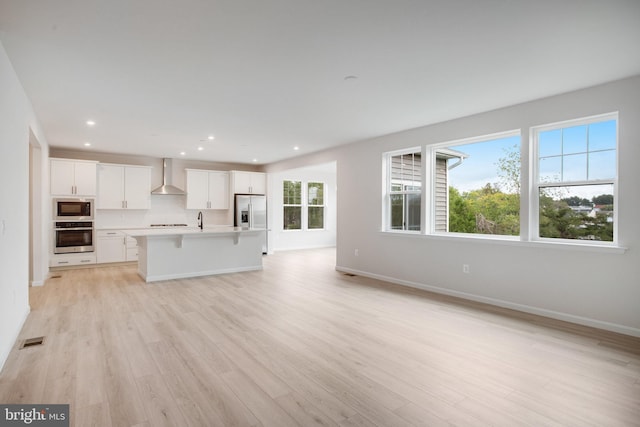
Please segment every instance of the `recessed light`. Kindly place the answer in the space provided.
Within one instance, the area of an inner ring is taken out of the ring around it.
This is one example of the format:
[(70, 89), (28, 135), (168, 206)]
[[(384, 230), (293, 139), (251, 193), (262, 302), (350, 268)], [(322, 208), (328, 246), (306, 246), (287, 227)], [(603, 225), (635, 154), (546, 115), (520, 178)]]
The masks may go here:
[(96, 124), (95, 121), (91, 120), (87, 120), (86, 123), (89, 126), (94, 126)]
[(182, 156), (186, 155), (186, 152), (182, 151), (184, 152), (180, 152), (181, 157)]
[(209, 135), (207, 139), (210, 140), (210, 141), (215, 139), (216, 138), (212, 135)]
[(91, 143), (89, 142), (86, 142), (85, 141), (84, 146), (88, 147), (91, 146)]
[(298, 149), (299, 151), (299, 147), (298, 146), (294, 146), (293, 149), (297, 151)]
[(204, 147), (200, 146), (196, 149), (199, 151), (203, 151), (204, 149)]
[(253, 158), (255, 159), (251, 160), (255, 163), (256, 161), (257, 163), (257, 159)]

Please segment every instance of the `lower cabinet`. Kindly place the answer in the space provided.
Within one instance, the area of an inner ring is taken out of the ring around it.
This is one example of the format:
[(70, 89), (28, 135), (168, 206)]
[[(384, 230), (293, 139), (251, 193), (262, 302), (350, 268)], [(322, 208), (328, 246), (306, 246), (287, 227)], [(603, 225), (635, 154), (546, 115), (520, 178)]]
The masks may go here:
[(95, 252), (88, 252), (86, 253), (58, 254), (55, 254), (50, 257), (50, 267), (61, 267), (72, 266), (87, 265), (96, 264), (96, 256)]
[(136, 239), (132, 237), (127, 236), (126, 239), (126, 261), (137, 261), (138, 259), (138, 248)]
[(97, 233), (97, 263), (109, 263), (131, 261), (138, 261), (136, 240), (127, 236), (122, 230), (99, 230)]

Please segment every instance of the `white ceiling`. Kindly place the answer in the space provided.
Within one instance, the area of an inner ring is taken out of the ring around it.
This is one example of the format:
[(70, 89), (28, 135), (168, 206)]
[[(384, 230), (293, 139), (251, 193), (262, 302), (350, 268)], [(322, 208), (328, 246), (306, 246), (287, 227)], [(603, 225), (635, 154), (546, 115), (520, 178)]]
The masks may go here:
[[(264, 164), (333, 146), (472, 114), (601, 83), (640, 73), (640, 0), (231, 0), (0, 0), (0, 38), (41, 122), (50, 146), (83, 149), (87, 140), (95, 151), (177, 158), (182, 150), (189, 159)], [(84, 124), (88, 118), (98, 122), (92, 129)], [(209, 134), (216, 135), (213, 142), (206, 141)]]

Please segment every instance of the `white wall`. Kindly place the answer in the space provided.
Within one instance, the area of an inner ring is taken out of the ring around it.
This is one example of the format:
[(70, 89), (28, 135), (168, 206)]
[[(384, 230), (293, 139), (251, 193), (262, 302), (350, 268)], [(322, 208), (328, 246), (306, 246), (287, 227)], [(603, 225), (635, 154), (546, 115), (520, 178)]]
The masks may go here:
[[(328, 247), (333, 247), (336, 243), (337, 191), (336, 180), (336, 162), (311, 166), (270, 173), (269, 178), (269, 226), (270, 230), (269, 237), (269, 250), (273, 251)], [(325, 203), (325, 228), (321, 230), (283, 230), (283, 180), (301, 181), (305, 184), (309, 182), (322, 182), (326, 185), (324, 191)]]
[[(0, 112), (0, 180), (4, 185), (0, 186), (0, 367), (3, 365), (12, 347), (29, 312), (29, 297), (28, 293), (29, 275), (29, 195), (29, 147), (30, 129), (40, 144), (42, 157), (49, 155), (47, 145), (30, 103), (20, 83), (1, 43), (0, 44)], [(43, 234), (42, 239), (46, 248), (47, 237)], [(34, 248), (37, 252), (42, 253), (42, 248)]]
[[(329, 155), (338, 160), (338, 218), (337, 265), (338, 269), (459, 296), (630, 334), (640, 336), (640, 198), (638, 192), (640, 176), (640, 75), (633, 78), (460, 119), (397, 133), (337, 148)], [(629, 249), (624, 253), (606, 253), (520, 243), (513, 245), (493, 241), (391, 234), (381, 232), (382, 175), (381, 166), (383, 152), (425, 144), (436, 143), (515, 129), (524, 129), (523, 144), (528, 143), (528, 127), (593, 115), (619, 111), (619, 204), (618, 221), (620, 244)], [(471, 274), (462, 274), (462, 263), (471, 265)], [(355, 256), (355, 249), (359, 249), (359, 256)]]

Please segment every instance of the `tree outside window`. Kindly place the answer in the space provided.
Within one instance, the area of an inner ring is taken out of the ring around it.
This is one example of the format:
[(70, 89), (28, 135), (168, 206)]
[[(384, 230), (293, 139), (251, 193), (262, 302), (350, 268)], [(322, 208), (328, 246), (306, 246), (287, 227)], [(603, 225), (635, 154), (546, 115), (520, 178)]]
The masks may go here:
[(285, 180), (283, 183), (283, 230), (300, 230), (302, 227), (302, 181), (293, 181)]
[(308, 191), (308, 208), (307, 206), (308, 214), (308, 229), (324, 229), (324, 184), (319, 182), (309, 182), (307, 187)]

